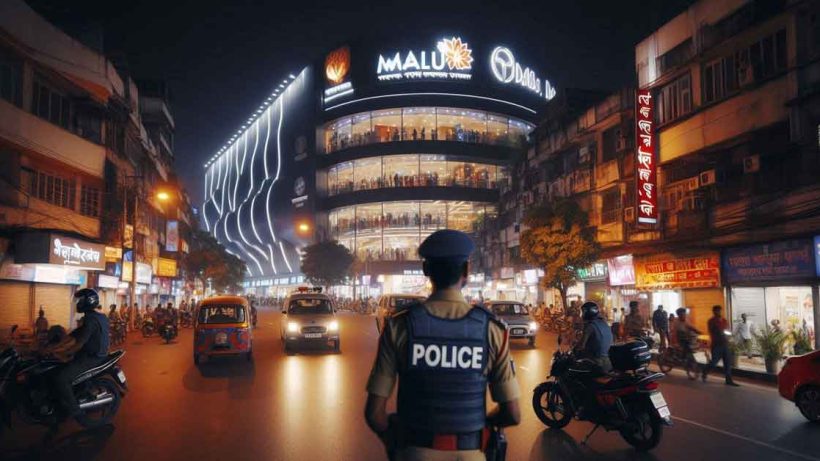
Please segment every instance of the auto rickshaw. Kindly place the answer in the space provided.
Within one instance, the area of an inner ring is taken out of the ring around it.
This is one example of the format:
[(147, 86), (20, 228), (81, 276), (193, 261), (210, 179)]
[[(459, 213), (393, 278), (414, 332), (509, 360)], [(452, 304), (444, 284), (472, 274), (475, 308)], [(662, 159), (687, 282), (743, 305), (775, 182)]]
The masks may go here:
[(217, 296), (203, 300), (197, 309), (194, 328), (193, 360), (195, 364), (201, 363), (202, 359), (218, 355), (240, 355), (251, 361), (253, 352), (252, 343), (253, 337), (251, 325), (251, 312), (250, 305), (246, 298), (238, 296)]

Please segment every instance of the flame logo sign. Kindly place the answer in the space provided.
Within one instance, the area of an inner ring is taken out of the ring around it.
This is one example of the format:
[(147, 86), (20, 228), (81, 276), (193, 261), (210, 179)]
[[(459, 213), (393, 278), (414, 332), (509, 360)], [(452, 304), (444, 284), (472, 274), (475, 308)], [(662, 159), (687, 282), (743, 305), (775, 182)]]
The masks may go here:
[(469, 70), (473, 61), (472, 55), (472, 51), (467, 43), (456, 37), (448, 39), (443, 39), (437, 43), (437, 48), (445, 58), (448, 66), (452, 70)]
[(338, 84), (344, 81), (350, 69), (350, 48), (346, 46), (337, 49), (328, 54), (325, 61), (325, 71), (326, 77), (331, 84)]

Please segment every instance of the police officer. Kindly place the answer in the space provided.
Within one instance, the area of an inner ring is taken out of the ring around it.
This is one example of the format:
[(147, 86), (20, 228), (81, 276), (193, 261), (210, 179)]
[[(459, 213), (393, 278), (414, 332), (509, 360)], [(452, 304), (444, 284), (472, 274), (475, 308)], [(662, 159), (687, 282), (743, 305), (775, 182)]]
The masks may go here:
[(82, 325), (69, 334), (58, 344), (47, 350), (62, 360), (67, 362), (54, 376), (53, 381), (54, 389), (67, 416), (72, 417), (77, 415), (80, 411), (79, 405), (73, 392), (71, 383), (81, 373), (102, 363), (107, 358), (109, 343), (109, 320), (101, 311), (98, 295), (94, 289), (85, 288), (76, 292), (73, 299), (76, 312), (83, 314)]
[[(406, 460), (485, 460), (482, 448), (486, 447), (488, 426), (512, 426), (520, 422), (519, 392), (509, 348), (508, 336), (504, 324), (483, 307), (470, 305), (460, 292), (468, 277), (468, 259), (475, 245), (466, 234), (452, 230), (439, 230), (430, 235), (420, 246), (418, 253), (424, 259), (423, 270), (432, 283), (433, 292), (424, 302), (409, 306), (388, 319), (380, 337), (378, 353), (367, 384), (368, 399), (365, 410), (367, 423), (383, 442), (391, 459)], [(392, 392), (398, 374), (398, 414), (387, 416), (386, 403)], [(500, 405), (487, 415), (485, 398), (487, 384), (493, 400)]]
[(598, 305), (594, 302), (585, 302), (581, 307), (582, 316), (584, 323), (584, 328), (582, 338), (574, 348), (579, 357), (591, 360), (604, 372), (609, 372), (612, 368), (608, 353), (613, 341), (612, 332), (605, 320), (601, 317)]

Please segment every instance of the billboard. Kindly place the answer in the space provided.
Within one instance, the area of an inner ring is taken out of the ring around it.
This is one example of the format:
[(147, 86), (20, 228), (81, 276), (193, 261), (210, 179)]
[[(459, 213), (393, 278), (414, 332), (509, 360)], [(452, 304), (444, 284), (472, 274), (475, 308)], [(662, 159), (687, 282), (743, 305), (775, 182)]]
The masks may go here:
[(636, 119), (636, 164), (637, 211), (636, 216), (639, 224), (657, 224), (658, 216), (657, 168), (656, 164), (654, 122), (654, 105), (651, 90), (637, 90)]
[(697, 288), (713, 288), (721, 286), (720, 275), (720, 259), (718, 254), (710, 252), (693, 256), (678, 256), (670, 254), (661, 254), (648, 257), (636, 257), (634, 261), (636, 281), (636, 288), (645, 290), (666, 289)]
[(179, 248), (179, 236), (178, 221), (174, 220), (169, 220), (166, 224), (166, 251), (171, 252), (177, 252)]

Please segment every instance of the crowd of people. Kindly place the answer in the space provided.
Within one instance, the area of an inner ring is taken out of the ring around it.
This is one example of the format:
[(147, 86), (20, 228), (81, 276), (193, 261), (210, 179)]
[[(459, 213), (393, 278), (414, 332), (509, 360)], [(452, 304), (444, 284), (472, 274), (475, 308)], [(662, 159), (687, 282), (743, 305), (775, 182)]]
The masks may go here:
[(370, 130), (354, 133), (342, 133), (333, 130), (327, 140), (326, 151), (331, 152), (352, 147), (385, 142), (410, 141), (450, 141), (472, 143), (507, 145), (518, 145), (524, 141), (521, 136), (512, 136), (505, 133), (500, 135), (475, 129), (464, 129), (460, 124), (453, 127), (447, 127), (440, 130), (434, 128), (428, 129), (424, 127), (404, 128), (399, 131), (399, 127), (380, 126), (375, 130)]
[(360, 178), (355, 180), (351, 177), (346, 179), (330, 180), (329, 196), (361, 190), (369, 190), (385, 188), (430, 187), (444, 186), (451, 187), (486, 188), (490, 189), (495, 188), (495, 181), (491, 179), (490, 171), (486, 168), (480, 168), (469, 174), (455, 174), (441, 177), (438, 172), (429, 172), (418, 174), (401, 174), (397, 172), (391, 175), (387, 173), (383, 176), (372, 176), (368, 178)]

